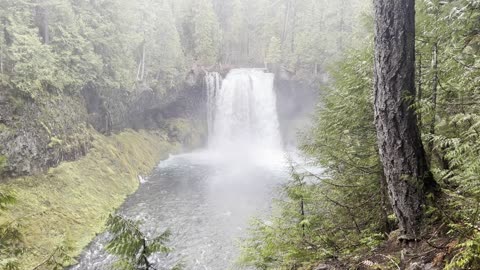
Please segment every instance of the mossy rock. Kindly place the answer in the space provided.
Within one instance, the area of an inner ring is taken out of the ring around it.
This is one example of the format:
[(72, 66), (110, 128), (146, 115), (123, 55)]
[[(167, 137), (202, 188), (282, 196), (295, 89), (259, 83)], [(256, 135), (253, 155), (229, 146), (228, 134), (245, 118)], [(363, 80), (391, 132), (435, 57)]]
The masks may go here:
[(58, 247), (62, 247), (68, 242), (69, 255), (73, 257), (77, 256), (103, 228), (108, 215), (121, 205), (127, 196), (135, 191), (139, 184), (138, 175), (149, 173), (159, 160), (167, 158), (170, 153), (177, 152), (179, 148), (178, 144), (172, 143), (159, 136), (145, 132), (126, 131), (120, 134), (108, 137), (93, 132), (93, 148), (86, 156), (77, 161), (71, 162), (65, 162), (43, 174), (13, 179), (5, 183), (0, 184), (0, 189), (6, 189), (15, 190), (17, 202), (6, 214), (3, 218), (3, 222), (10, 220), (18, 220), (20, 231), (24, 238), (25, 252), (19, 256), (20, 269), (31, 269), (49, 257)]
[(187, 147), (192, 148), (200, 146), (202, 141), (202, 137), (201, 130), (197, 127), (193, 121), (187, 119), (179, 118), (175, 118), (167, 120), (165, 126), (165, 130), (167, 130), (169, 137), (175, 140), (180, 142)]
[(1, 175), (3, 170), (7, 163), (7, 157), (3, 155), (0, 155), (0, 175)]

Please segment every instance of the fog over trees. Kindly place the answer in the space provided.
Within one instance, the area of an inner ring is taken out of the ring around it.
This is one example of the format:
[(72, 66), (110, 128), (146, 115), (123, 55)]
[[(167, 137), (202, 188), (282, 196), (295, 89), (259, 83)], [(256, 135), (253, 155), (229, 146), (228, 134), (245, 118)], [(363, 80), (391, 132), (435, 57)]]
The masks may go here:
[(0, 0), (0, 270), (29, 269), (176, 269), (449, 269), (480, 269), (480, 132), (480, 0), (57, 0)]

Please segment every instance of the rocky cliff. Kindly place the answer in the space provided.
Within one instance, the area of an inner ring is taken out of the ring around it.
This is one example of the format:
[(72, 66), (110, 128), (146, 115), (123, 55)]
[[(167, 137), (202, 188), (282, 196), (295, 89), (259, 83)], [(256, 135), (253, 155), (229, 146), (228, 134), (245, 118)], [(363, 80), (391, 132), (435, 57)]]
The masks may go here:
[(4, 90), (0, 94), (0, 155), (5, 157), (4, 173), (13, 176), (25, 175), (39, 172), (46, 168), (58, 165), (62, 161), (75, 159), (86, 154), (90, 146), (90, 140), (86, 132), (88, 115), (82, 97), (78, 96), (57, 95), (47, 93), (35, 100), (17, 96), (13, 92)]
[(100, 89), (89, 83), (80, 90), (72, 93), (62, 93), (46, 91), (34, 98), (21, 96), (14, 89), (3, 89), (0, 93), (0, 161), (3, 160), (3, 176), (15, 177), (34, 174), (56, 166), (62, 162), (75, 160), (85, 155), (91, 147), (91, 139), (87, 129), (91, 127), (100, 133), (107, 135), (130, 128), (137, 130), (144, 129), (148, 130), (165, 129), (173, 138), (189, 147), (197, 146), (203, 142), (205, 135), (202, 126), (202, 108), (203, 82), (201, 77), (195, 75), (193, 79), (163, 93), (158, 93), (146, 86), (142, 86), (130, 91), (119, 89), (114, 90)]

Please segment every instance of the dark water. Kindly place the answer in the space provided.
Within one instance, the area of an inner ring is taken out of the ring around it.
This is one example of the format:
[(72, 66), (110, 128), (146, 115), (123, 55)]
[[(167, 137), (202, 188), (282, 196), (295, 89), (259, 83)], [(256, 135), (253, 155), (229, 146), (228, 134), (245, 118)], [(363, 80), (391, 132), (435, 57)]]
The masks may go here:
[[(142, 230), (152, 237), (161, 234), (167, 227), (173, 232), (170, 245), (175, 251), (168, 255), (155, 256), (151, 258), (157, 269), (167, 269), (179, 260), (184, 261), (187, 270), (206, 269), (237, 269), (234, 263), (238, 255), (237, 240), (245, 235), (249, 221), (253, 216), (265, 214), (268, 210), (278, 186), (287, 179), (287, 168), (281, 163), (254, 162), (254, 157), (243, 157), (239, 159), (232, 159), (224, 155), (214, 155), (204, 152), (175, 156), (161, 163), (152, 175), (143, 183), (138, 191), (128, 199), (119, 211), (126, 216), (143, 222)], [(108, 269), (114, 259), (102, 250), (107, 237), (105, 234), (98, 237), (84, 253), (79, 264), (72, 269)]]

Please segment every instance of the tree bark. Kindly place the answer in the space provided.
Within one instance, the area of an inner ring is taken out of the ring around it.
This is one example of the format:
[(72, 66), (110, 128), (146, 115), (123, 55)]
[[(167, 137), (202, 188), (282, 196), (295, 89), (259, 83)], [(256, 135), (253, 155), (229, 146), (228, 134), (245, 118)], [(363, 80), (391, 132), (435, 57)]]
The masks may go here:
[(375, 0), (375, 99), (374, 103), (375, 121), (379, 150), (386, 178), (390, 201), (402, 232), (401, 238), (407, 240), (419, 239), (427, 190), (436, 185), (429, 170), (417, 123), (416, 115), (412, 107), (415, 97), (415, 0)]
[(389, 198), (387, 184), (385, 176), (383, 173), (379, 179), (379, 185), (380, 189), (379, 193), (381, 202), (381, 210), (380, 217), (383, 222), (381, 224), (381, 232), (387, 234), (391, 232), (393, 227), (388, 217), (389, 215), (389, 210), (391, 210), (389, 202)]

